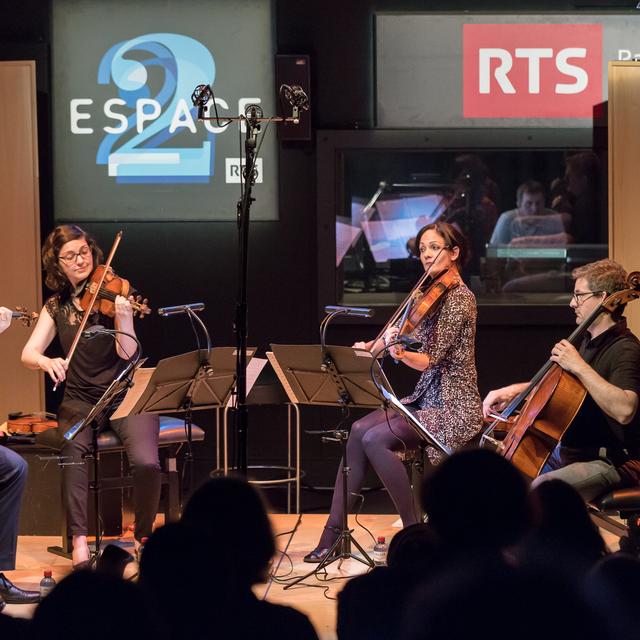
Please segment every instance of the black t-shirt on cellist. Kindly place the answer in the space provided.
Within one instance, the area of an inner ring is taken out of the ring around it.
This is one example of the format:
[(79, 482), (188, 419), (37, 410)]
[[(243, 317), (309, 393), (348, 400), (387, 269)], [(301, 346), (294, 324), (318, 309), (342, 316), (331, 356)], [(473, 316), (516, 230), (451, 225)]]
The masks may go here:
[[(623, 425), (603, 412), (588, 393), (584, 403), (562, 439), (562, 446), (589, 451), (597, 456), (597, 451), (603, 447), (607, 449), (607, 456), (617, 465), (630, 457), (637, 458), (640, 447), (640, 409), (629, 424)], [(620, 389), (634, 391), (640, 398), (640, 341), (627, 327), (625, 318), (593, 339), (586, 333), (579, 350), (586, 362), (601, 376), (607, 381)]]
[[(117, 355), (113, 336), (103, 334), (94, 336), (89, 339), (81, 337), (70, 363), (65, 384), (64, 399), (77, 399), (94, 404), (128, 363)], [(57, 294), (47, 300), (45, 308), (54, 321), (63, 351), (66, 355), (69, 351), (82, 318), (82, 311), (76, 308), (71, 299), (61, 302), (61, 295)], [(114, 329), (114, 320), (99, 313), (91, 313), (85, 329), (98, 324), (108, 329)]]

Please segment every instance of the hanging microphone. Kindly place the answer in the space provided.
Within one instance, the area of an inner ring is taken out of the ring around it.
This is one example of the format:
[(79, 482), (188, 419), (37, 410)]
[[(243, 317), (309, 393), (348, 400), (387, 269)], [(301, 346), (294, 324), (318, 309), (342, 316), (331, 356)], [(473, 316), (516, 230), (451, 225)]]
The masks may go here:
[(196, 312), (203, 311), (205, 307), (204, 303), (200, 302), (199, 303), (195, 303), (166, 307), (158, 309), (158, 314), (165, 317), (168, 316), (186, 313), (189, 311)]
[(356, 317), (372, 317), (375, 313), (373, 309), (369, 308), (354, 307), (342, 306), (336, 306), (328, 305), (324, 307), (325, 314), (329, 314), (333, 313)]
[(204, 118), (204, 112), (207, 104), (213, 97), (212, 90), (208, 84), (202, 84), (197, 86), (196, 87), (191, 96), (192, 104), (198, 108), (197, 117), (200, 120)]
[(299, 124), (300, 120), (300, 111), (305, 111), (309, 110), (309, 98), (300, 85), (291, 85), (283, 84), (280, 88), (280, 95), (292, 108), (292, 119), (294, 124)]
[(90, 327), (86, 330), (82, 332), (82, 337), (86, 339), (90, 339), (98, 335), (111, 332), (106, 329), (103, 325), (97, 324)]
[(300, 85), (290, 85), (283, 84), (280, 89), (281, 95), (292, 107), (296, 107), (300, 110), (304, 111), (309, 109), (309, 98)]

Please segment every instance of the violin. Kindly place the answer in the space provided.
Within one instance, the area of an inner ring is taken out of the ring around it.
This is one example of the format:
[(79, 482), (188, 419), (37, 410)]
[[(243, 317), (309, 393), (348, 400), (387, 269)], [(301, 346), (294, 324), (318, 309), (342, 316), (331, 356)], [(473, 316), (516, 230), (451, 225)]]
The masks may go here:
[(388, 328), (399, 321), (399, 336), (411, 334), (425, 317), (429, 318), (433, 316), (443, 299), (446, 292), (458, 286), (461, 282), (460, 277), (456, 270), (452, 268), (447, 268), (435, 275), (430, 274), (430, 269), (424, 273), (402, 303), (381, 330), (372, 343), (375, 344), (382, 339)]
[(24, 307), (17, 306), (13, 312), (12, 310), (12, 318), (17, 318), (24, 326), (29, 327), (36, 321), (39, 316), (38, 312), (30, 312)]
[[(81, 301), (83, 316), (79, 325), (65, 361), (68, 367), (74, 354), (82, 334), (85, 329), (90, 313), (95, 310), (99, 310), (108, 315), (115, 316), (115, 300), (118, 295), (126, 296), (129, 291), (129, 282), (116, 276), (110, 267), (112, 261), (121, 240), (123, 233), (121, 229), (116, 235), (105, 264), (96, 266)], [(131, 303), (135, 310), (143, 316), (151, 312), (146, 304), (147, 300), (142, 301), (138, 299)], [(57, 390), (58, 384), (57, 382), (52, 389)]]
[(416, 327), (426, 318), (431, 318), (436, 312), (443, 300), (446, 293), (460, 285), (460, 277), (456, 270), (448, 268), (431, 278), (426, 280), (423, 286), (416, 289), (412, 293), (410, 304), (408, 305), (399, 329), (399, 336), (412, 334)]
[[(128, 298), (132, 289), (129, 281), (116, 275), (112, 268), (104, 265), (98, 265), (87, 282), (80, 303), (82, 310), (86, 312), (92, 303), (92, 299), (97, 290), (98, 294), (93, 303), (92, 311), (111, 317), (115, 317), (115, 300), (118, 295)], [(134, 300), (129, 301), (136, 317), (143, 318), (151, 312), (148, 304), (148, 299), (143, 299), (141, 295), (136, 295)]]
[(57, 428), (58, 424), (55, 415), (47, 412), (42, 412), (26, 413), (18, 412), (9, 414), (7, 424), (7, 432), (13, 435), (31, 435), (38, 434), (53, 428)]

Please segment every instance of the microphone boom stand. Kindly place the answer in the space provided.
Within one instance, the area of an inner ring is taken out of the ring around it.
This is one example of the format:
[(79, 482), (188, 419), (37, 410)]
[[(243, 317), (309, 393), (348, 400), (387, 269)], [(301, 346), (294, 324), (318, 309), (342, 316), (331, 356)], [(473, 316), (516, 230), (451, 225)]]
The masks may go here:
[[(257, 177), (256, 165), (257, 141), (262, 121), (299, 124), (300, 111), (309, 109), (308, 97), (299, 86), (282, 85), (281, 90), (285, 88), (285, 97), (293, 109), (293, 117), (264, 117), (260, 105), (248, 105), (243, 116), (226, 118), (223, 126), (234, 121), (244, 122), (246, 131), (245, 144), (245, 166), (240, 175), (244, 178), (244, 189), (237, 204), (237, 224), (239, 233), (238, 270), (239, 276), (238, 293), (234, 326), (237, 344), (236, 391), (236, 429), (238, 441), (236, 467), (243, 476), (247, 476), (247, 446), (248, 408), (246, 403), (247, 389), (246, 369), (247, 365), (246, 351), (247, 347), (248, 316), (247, 295), (248, 255), (250, 216), (250, 207), (255, 200), (252, 196), (252, 189)], [(218, 117), (210, 117), (203, 115), (209, 104), (216, 105), (211, 86), (203, 84), (196, 87), (191, 97), (193, 103), (197, 110), (198, 120), (218, 120)]]

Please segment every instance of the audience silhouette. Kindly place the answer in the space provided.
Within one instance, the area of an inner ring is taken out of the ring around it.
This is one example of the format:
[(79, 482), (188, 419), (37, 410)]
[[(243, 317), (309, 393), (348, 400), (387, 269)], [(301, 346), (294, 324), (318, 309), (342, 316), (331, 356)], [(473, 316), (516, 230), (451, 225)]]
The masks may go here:
[(393, 537), (390, 543), (387, 558), (387, 567), (375, 567), (371, 572), (351, 579), (338, 596), (337, 632), (339, 640), (360, 640), (396, 637), (400, 626), (404, 605), (412, 590), (437, 571), (443, 561), (436, 534), (429, 525), (418, 523), (404, 528)]
[(559, 568), (580, 580), (593, 565), (607, 553), (606, 545), (597, 527), (591, 519), (584, 501), (573, 487), (560, 480), (552, 480), (538, 484), (529, 494), (532, 517), (532, 527), (517, 553), (521, 564), (533, 564), (544, 563)]
[[(622, 554), (610, 554), (577, 491), (559, 480), (542, 483), (529, 493), (525, 480), (511, 463), (487, 449), (460, 450), (433, 469), (423, 484), (421, 502), (429, 521), (404, 528), (391, 539), (387, 565), (350, 580), (338, 595), (337, 630), (339, 640), (394, 638), (402, 640), (455, 640), (489, 634), (494, 640), (579, 637), (583, 640), (608, 640), (633, 634), (640, 624), (640, 559)], [(0, 614), (0, 636), (18, 640), (36, 638), (110, 640), (124, 633), (167, 640), (181, 639), (244, 638), (313, 640), (318, 638), (308, 618), (293, 608), (259, 600), (253, 589), (266, 579), (277, 546), (261, 495), (243, 479), (223, 478), (209, 481), (196, 490), (187, 504), (181, 521), (157, 529), (147, 541), (141, 559), (138, 585), (120, 578), (128, 557), (116, 548), (108, 549), (95, 572), (78, 571), (64, 578), (37, 608), (31, 623)]]
[(163, 640), (167, 637), (153, 615), (137, 585), (105, 573), (83, 570), (74, 572), (62, 580), (54, 589), (37, 607), (31, 625), (31, 637), (36, 639), (45, 638), (49, 640), (84, 640), (88, 638), (95, 640), (111, 640), (125, 634), (135, 637), (153, 637)]

